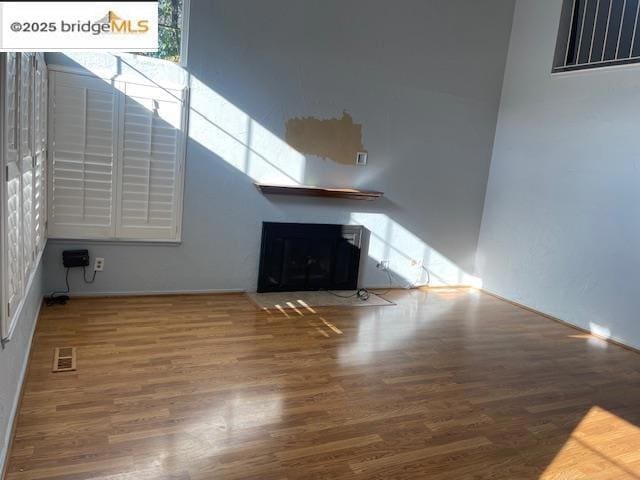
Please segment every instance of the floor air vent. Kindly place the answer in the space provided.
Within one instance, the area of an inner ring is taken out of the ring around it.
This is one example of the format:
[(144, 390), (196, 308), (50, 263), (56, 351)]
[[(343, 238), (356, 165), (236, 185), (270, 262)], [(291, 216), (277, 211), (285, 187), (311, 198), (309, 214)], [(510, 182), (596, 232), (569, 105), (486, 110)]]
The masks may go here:
[(54, 360), (53, 365), (52, 372), (57, 373), (55, 372), (76, 371), (76, 351), (75, 347), (60, 347), (55, 349)]

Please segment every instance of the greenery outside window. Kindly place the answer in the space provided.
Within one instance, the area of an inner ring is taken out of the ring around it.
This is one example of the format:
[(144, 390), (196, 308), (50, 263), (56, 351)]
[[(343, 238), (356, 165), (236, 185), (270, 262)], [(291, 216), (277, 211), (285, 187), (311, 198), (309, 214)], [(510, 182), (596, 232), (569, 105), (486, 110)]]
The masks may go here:
[(167, 60), (184, 65), (186, 64), (186, 48), (189, 8), (189, 0), (158, 0), (158, 23), (159, 45), (158, 52), (150, 53), (148, 55), (153, 57)]

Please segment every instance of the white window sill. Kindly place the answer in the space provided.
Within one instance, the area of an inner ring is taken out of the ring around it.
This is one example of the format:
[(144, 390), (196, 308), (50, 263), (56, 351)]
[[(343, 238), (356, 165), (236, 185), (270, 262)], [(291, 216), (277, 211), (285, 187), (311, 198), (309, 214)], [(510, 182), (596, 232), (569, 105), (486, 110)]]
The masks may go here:
[(48, 243), (57, 244), (81, 243), (107, 245), (121, 245), (144, 246), (180, 246), (183, 242), (180, 240), (150, 240), (128, 239), (98, 239), (76, 238), (54, 238), (48, 237)]

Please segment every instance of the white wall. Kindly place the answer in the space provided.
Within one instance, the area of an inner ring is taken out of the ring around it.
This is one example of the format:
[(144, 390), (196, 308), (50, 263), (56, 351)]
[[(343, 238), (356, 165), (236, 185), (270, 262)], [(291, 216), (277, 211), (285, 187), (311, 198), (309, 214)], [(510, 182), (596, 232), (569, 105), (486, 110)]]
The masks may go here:
[(516, 7), (478, 253), (478, 273), (487, 289), (582, 327), (640, 348), (640, 299), (635, 274), (640, 268), (640, 141), (640, 66), (550, 76), (562, 0), (519, 0)]
[[(398, 286), (427, 279), (419, 267), (411, 266), (412, 257), (430, 266), (433, 284), (469, 283), (474, 263), (513, 8), (513, 0), (404, 0), (396, 3), (385, 0), (325, 0), (321, 2), (222, 0), (191, 3), (189, 67), (192, 87), (182, 244), (161, 246), (50, 242), (45, 257), (47, 289), (61, 288), (64, 278), (60, 257), (63, 248), (88, 246), (93, 256), (106, 257), (105, 269), (93, 285), (83, 285), (78, 272), (72, 272), (72, 292), (132, 292), (234, 289), (256, 290), (261, 221), (362, 223), (374, 232), (361, 277), (362, 285), (386, 285), (386, 275), (375, 268), (376, 259), (390, 259)], [(366, 167), (346, 166), (296, 152), (283, 142), (285, 122), (293, 117), (339, 118), (346, 109), (362, 127), (370, 164)], [(262, 196), (253, 186), (254, 179), (336, 186), (354, 186), (385, 191), (385, 199), (376, 203)], [(50, 56), (48, 62), (59, 62), (59, 56)]]
[(37, 317), (42, 301), (43, 290), (42, 285), (42, 264), (37, 269), (20, 315), (11, 339), (0, 352), (0, 443), (0, 472), (2, 472), (7, 453), (7, 449), (10, 439), (12, 427), (30, 350), (32, 336), (35, 328)]

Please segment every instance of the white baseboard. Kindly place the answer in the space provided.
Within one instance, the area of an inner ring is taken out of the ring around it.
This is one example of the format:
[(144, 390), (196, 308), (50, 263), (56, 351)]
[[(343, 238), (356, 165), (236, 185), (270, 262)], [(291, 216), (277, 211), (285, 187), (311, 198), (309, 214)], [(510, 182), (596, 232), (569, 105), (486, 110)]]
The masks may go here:
[(589, 329), (566, 320), (560, 318), (524, 304), (510, 299), (485, 288), (480, 288), (479, 290), (484, 293), (498, 299), (533, 313), (582, 332), (629, 350), (640, 353), (640, 346), (633, 345), (615, 335), (602, 335)]
[(366, 288), (370, 290), (409, 290), (432, 289), (455, 289), (478, 288), (471, 285), (459, 284), (443, 285), (445, 284), (431, 285), (419, 285), (407, 287), (403, 286), (390, 286), (387, 284), (385, 285), (360, 287), (362, 288)]
[[(172, 295), (195, 295), (218, 294), (243, 293), (249, 292), (249, 290), (243, 289), (203, 289), (201, 290), (196, 289), (192, 290), (154, 290), (132, 291), (111, 291), (71, 292), (67, 295), (72, 298), (91, 297), (112, 297), (135, 296), (149, 296)], [(395, 290), (434, 289), (449, 288), (453, 289), (462, 288), (478, 288), (471, 285), (435, 285), (431, 286), (425, 285), (420, 285), (413, 287), (390, 286), (386, 284), (377, 286), (373, 285), (359, 288), (365, 288), (371, 290)], [(252, 289), (251, 292), (256, 293)]]
[(241, 293), (245, 293), (246, 289), (208, 289), (204, 290), (166, 290), (156, 291), (152, 290), (148, 291), (123, 291), (91, 292), (72, 292), (68, 295), (72, 298), (76, 297), (111, 297), (134, 296), (147, 296), (170, 295), (191, 295), (214, 294)]
[[(14, 313), (15, 320), (10, 327), (8, 332), (1, 332), (3, 335), (2, 341), (10, 341), (11, 337), (19, 319), (21, 317), (24, 306), (33, 285), (33, 282), (38, 272), (38, 270), (43, 269), (43, 264), (42, 260), (44, 252), (43, 248), (39, 253), (35, 261), (36, 268), (31, 272), (28, 279), (24, 290), (25, 294), (20, 301)], [(45, 273), (41, 270), (41, 279), (44, 274)]]
[(32, 327), (27, 344), (27, 349), (24, 361), (20, 372), (18, 385), (11, 410), (9, 413), (9, 422), (3, 443), (5, 448), (0, 459), (0, 478), (5, 479), (8, 457), (12, 444), (13, 437), (15, 430), (16, 417), (21, 399), (26, 375), (29, 364), (30, 354), (33, 343), (34, 335), (37, 327), (40, 314), (44, 300), (44, 295), (41, 299), (36, 311)]

